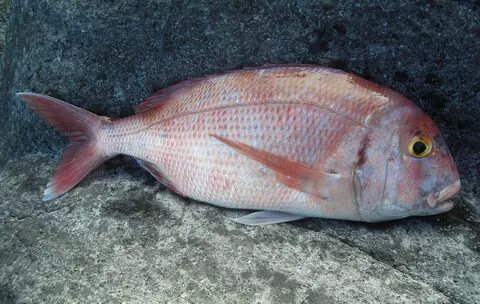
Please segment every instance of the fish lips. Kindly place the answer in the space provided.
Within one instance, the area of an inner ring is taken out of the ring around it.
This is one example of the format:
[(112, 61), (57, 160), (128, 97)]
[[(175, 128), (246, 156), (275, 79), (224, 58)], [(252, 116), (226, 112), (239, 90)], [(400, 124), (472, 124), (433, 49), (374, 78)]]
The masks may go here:
[(439, 213), (448, 211), (452, 209), (454, 205), (452, 201), (447, 201), (460, 190), (461, 184), (460, 180), (456, 180), (456, 181), (446, 187), (440, 191), (432, 193), (427, 197), (427, 204), (432, 208)]

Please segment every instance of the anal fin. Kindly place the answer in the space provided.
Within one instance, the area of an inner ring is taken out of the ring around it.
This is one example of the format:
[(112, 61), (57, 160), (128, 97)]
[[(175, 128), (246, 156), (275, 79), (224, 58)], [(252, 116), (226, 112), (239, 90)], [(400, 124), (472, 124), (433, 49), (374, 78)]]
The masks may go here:
[(306, 216), (277, 211), (257, 211), (259, 212), (254, 212), (244, 216), (236, 218), (232, 220), (238, 223), (248, 225), (262, 225), (282, 223), (287, 222), (294, 221), (306, 218)]
[(161, 183), (167, 187), (167, 188), (176, 193), (181, 194), (177, 189), (162, 173), (159, 167), (156, 165), (152, 163), (138, 159), (136, 159), (139, 165), (146, 170)]

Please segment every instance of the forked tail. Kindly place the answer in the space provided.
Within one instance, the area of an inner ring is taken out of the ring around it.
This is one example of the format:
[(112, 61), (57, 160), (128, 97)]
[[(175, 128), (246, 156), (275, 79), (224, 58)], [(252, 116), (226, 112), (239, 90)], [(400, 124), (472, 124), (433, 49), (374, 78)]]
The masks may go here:
[(97, 136), (102, 124), (106, 122), (105, 118), (94, 114), (70, 104), (48, 96), (34, 93), (23, 92), (16, 94), (20, 97), (35, 111), (43, 118), (51, 124), (60, 132), (70, 140), (69, 144), (65, 150), (57, 167), (54, 175), (48, 184), (43, 197), (44, 201), (53, 199), (63, 194), (72, 188), (94, 169), (109, 158), (102, 150), (97, 140)]

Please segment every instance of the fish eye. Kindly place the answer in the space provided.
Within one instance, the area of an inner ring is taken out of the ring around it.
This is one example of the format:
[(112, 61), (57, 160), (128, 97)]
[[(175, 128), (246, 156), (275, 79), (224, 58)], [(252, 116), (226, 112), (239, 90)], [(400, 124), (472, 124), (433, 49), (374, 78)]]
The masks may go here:
[(421, 136), (415, 136), (410, 142), (408, 149), (410, 154), (411, 155), (417, 158), (422, 158), (426, 156), (431, 152), (432, 146), (431, 141), (427, 138), (429, 137)]

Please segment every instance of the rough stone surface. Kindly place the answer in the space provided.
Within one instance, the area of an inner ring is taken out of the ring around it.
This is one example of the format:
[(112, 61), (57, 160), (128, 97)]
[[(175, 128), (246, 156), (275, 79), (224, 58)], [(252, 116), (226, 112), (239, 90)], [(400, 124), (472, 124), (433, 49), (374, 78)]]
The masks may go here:
[[(316, 219), (305, 220), (297, 223), (254, 227), (237, 224), (228, 218), (245, 213), (185, 200), (165, 190), (132, 163), (119, 167), (116, 162), (107, 164), (62, 198), (46, 204), (39, 201), (38, 196), (53, 170), (53, 157), (43, 155), (32, 155), (9, 163), (0, 175), (1, 214), (0, 229), (5, 232), (0, 243), (0, 297), (15, 299), (19, 303), (57, 302), (150, 303), (162, 302), (197, 303), (428, 303), (477, 303), (480, 298), (480, 260), (475, 241), (478, 231), (468, 223), (445, 216), (420, 220), (411, 219), (378, 225), (373, 225)], [(32, 164), (44, 170), (31, 173)]]
[[(0, 133), (0, 303), (128, 302), (241, 303), (344, 303), (367, 302), (398, 303), (480, 303), (480, 141), (478, 137), (480, 125), (480, 5), (478, 1), (316, 1), (134, 1), (15, 0), (12, 4), (2, 64), (0, 95)], [(32, 91), (52, 95), (100, 114), (116, 117), (131, 114), (133, 105), (156, 89), (180, 80), (236, 68), (265, 63), (312, 63), (341, 68), (395, 89), (415, 101), (439, 123), (459, 167), (463, 185), (454, 209), (446, 215), (409, 219), (374, 225), (317, 219), (265, 227), (247, 227), (234, 224), (228, 218), (241, 212), (213, 207), (175, 196), (156, 184), (153, 179), (124, 158), (107, 163), (65, 196), (52, 202), (42, 203), (39, 199), (65, 142), (56, 132), (36, 117), (14, 94), (19, 91)]]
[(9, 8), (11, 4), (11, 0), (0, 0), (0, 58), (3, 51), (5, 40), (5, 34), (7, 26), (7, 22), (9, 14)]

